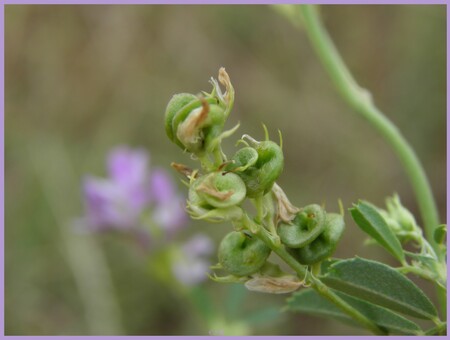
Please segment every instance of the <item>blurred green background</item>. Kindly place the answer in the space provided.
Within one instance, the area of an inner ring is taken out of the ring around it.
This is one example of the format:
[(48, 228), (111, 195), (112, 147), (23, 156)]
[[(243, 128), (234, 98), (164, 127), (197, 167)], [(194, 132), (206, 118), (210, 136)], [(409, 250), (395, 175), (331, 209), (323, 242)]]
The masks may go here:
[[(216, 76), (220, 66), (226, 67), (236, 90), (236, 104), (227, 126), (242, 125), (236, 136), (224, 142), (227, 154), (235, 152), (234, 141), (245, 132), (258, 139), (263, 138), (262, 121), (267, 125), (273, 139), (277, 140), (277, 129), (282, 130), (286, 165), (279, 182), (294, 204), (325, 203), (329, 210), (338, 210), (337, 200), (341, 198), (346, 208), (361, 197), (383, 206), (385, 196), (398, 192), (405, 205), (417, 215), (417, 206), (410, 186), (396, 157), (379, 135), (341, 100), (313, 52), (304, 32), (295, 28), (269, 6), (41, 6), (5, 5), (6, 84), (5, 145), (6, 206), (5, 227), (6, 242), (5, 281), (6, 334), (103, 334), (115, 331), (124, 334), (208, 334), (192, 305), (153, 278), (146, 267), (146, 258), (133, 245), (120, 237), (80, 235), (73, 232), (69, 221), (82, 215), (80, 180), (84, 174), (105, 175), (105, 154), (116, 145), (142, 146), (150, 151), (152, 165), (168, 167), (171, 161), (195, 165), (192, 161), (166, 138), (163, 127), (163, 115), (167, 102), (174, 93), (210, 91), (209, 77)], [(375, 102), (400, 129), (418, 153), (428, 175), (440, 210), (441, 221), (446, 221), (446, 6), (405, 6), (322, 6), (322, 17), (344, 59), (360, 84), (372, 92)], [(283, 313), (274, 319), (252, 327), (250, 334), (366, 334), (332, 321)], [(363, 256), (393, 263), (390, 256), (375, 246), (363, 246), (364, 236), (346, 214), (347, 230), (336, 252), (337, 257)], [(238, 292), (244, 304), (243, 313), (265, 307), (282, 308), (286, 296)], [(230, 226), (193, 223), (185, 235), (201, 230), (212, 236), (217, 244)], [(220, 308), (233, 287), (207, 282), (202, 286)], [(80, 293), (80, 272), (87, 281), (86, 289), (105, 305), (89, 306), (90, 298)], [(427, 283), (417, 282), (433, 296), (434, 291)], [(103, 268), (103, 272), (91, 272), (92, 268)]]

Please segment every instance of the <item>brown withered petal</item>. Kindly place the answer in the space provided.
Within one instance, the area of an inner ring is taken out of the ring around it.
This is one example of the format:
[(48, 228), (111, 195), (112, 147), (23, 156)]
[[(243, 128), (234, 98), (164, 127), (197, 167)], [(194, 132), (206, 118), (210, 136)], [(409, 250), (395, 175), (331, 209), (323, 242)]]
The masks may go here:
[(210, 110), (209, 105), (204, 98), (200, 98), (202, 103), (202, 107), (192, 111), (188, 116), (178, 127), (177, 132), (177, 136), (180, 141), (185, 145), (189, 145), (197, 143), (200, 136), (199, 132), (202, 127), (203, 123), (206, 119)]
[(294, 206), (289, 200), (284, 192), (281, 187), (274, 183), (272, 189), (272, 193), (274, 194), (277, 204), (277, 221), (282, 221), (289, 224), (294, 219), (296, 215), (300, 210), (300, 209)]
[(252, 278), (245, 283), (246, 288), (251, 291), (255, 291), (264, 293), (279, 294), (289, 293), (295, 291), (304, 283), (294, 276), (286, 275), (279, 277), (275, 277), (257, 276)]
[(219, 69), (219, 73), (218, 78), (221, 84), (225, 86), (226, 90), (225, 97), (227, 98), (225, 98), (228, 104), (229, 103), (231, 94), (232, 88), (231, 82), (229, 76), (224, 67), (222, 67)]
[(215, 188), (207, 184), (203, 183), (201, 183), (196, 189), (196, 190), (207, 194), (220, 200), (224, 201), (230, 198), (234, 193), (235, 192), (231, 190), (226, 192), (221, 192), (219, 191)]
[(171, 167), (181, 174), (184, 175), (189, 178), (191, 177), (194, 171), (194, 170), (183, 164), (172, 162), (171, 165)]

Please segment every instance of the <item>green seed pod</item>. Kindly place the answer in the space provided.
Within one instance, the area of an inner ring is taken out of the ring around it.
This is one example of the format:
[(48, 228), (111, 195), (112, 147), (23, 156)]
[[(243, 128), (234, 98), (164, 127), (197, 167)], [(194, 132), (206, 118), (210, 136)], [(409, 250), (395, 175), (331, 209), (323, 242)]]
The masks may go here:
[(232, 166), (230, 167), (234, 169), (234, 171), (240, 171), (240, 172), (244, 171), (255, 164), (257, 162), (258, 158), (258, 154), (256, 150), (254, 148), (250, 147), (244, 147), (236, 152), (232, 159), (233, 163), (228, 166)]
[(233, 157), (234, 163), (228, 166), (226, 170), (235, 171), (243, 179), (247, 188), (247, 196), (253, 198), (259, 195), (268, 193), (276, 180), (280, 175), (283, 169), (284, 163), (282, 148), (272, 141), (266, 141), (258, 142), (254, 141), (255, 146), (242, 148)]
[(197, 193), (196, 188), (200, 182), (199, 183), (197, 179), (196, 181), (192, 183), (189, 189), (188, 198), (188, 209), (191, 215), (195, 217), (202, 216), (209, 212), (211, 210), (215, 209), (215, 207), (211, 205), (207, 202)]
[(270, 254), (271, 250), (263, 241), (251, 235), (244, 232), (233, 231), (225, 236), (219, 247), (218, 254), (219, 262), (225, 270), (234, 275), (239, 276), (248, 276), (258, 271), (265, 263)]
[(325, 230), (326, 222), (326, 211), (316, 204), (312, 204), (304, 207), (295, 217), (292, 222), (292, 224), (281, 223), (278, 228), (278, 234), (283, 244), (290, 248), (300, 248), (312, 242)]
[(177, 112), (178, 112), (184, 107), (190, 103), (199, 99), (195, 95), (187, 93), (181, 93), (179, 94), (175, 94), (171, 99), (168, 104), (166, 108), (165, 117), (165, 127), (166, 133), (170, 140), (174, 141), (174, 134), (172, 128), (172, 123), (173, 119)]
[(245, 185), (237, 174), (229, 173), (224, 174), (220, 172), (215, 172), (200, 177), (192, 181), (190, 185), (187, 205), (188, 211), (192, 218), (197, 219), (202, 219), (214, 222), (219, 222), (229, 220), (240, 220), (242, 217), (242, 209), (238, 206), (245, 198)]
[(221, 134), (225, 120), (225, 113), (224, 108), (215, 97), (209, 97), (203, 99), (191, 94), (182, 93), (173, 96), (167, 106), (165, 116), (165, 125), (166, 133), (170, 139), (184, 150), (197, 154), (201, 154), (205, 152), (212, 141)]
[(201, 200), (207, 204), (216, 208), (224, 208), (240, 204), (245, 199), (246, 193), (245, 184), (239, 176), (233, 173), (212, 172), (196, 180), (193, 184), (193, 188)]
[(288, 248), (288, 250), (301, 264), (310, 265), (324, 260), (332, 255), (343, 233), (345, 225), (342, 215), (333, 213), (328, 213), (326, 216), (326, 223), (325, 230), (311, 243), (301, 248)]

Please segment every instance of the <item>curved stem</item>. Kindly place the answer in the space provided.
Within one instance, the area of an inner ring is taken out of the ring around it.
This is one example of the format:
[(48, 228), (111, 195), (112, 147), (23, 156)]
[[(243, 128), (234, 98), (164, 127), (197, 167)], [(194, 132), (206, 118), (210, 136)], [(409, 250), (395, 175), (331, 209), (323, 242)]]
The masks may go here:
[(210, 172), (214, 171), (215, 167), (215, 164), (209, 159), (208, 155), (200, 155), (202, 156), (198, 156), (198, 158), (201, 164), (202, 168)]
[[(314, 290), (334, 304), (353, 319), (375, 334), (382, 335), (386, 333), (370, 320), (339, 297), (317, 278), (316, 278), (309, 274), (307, 281), (308, 280)], [(275, 246), (263, 228), (260, 228), (258, 233), (255, 235), (263, 241), (282, 259), (296, 272), (299, 278), (306, 277), (307, 271), (306, 267), (297, 262), (285, 249), (283, 245)]]
[(300, 11), (307, 34), (323, 65), (335, 84), (342, 97), (357, 111), (375, 127), (378, 131), (391, 145), (400, 159), (413, 187), (421, 213), (427, 238), (440, 259), (443, 260), (443, 255), (434, 240), (433, 233), (438, 224), (438, 212), (430, 186), (422, 166), (413, 150), (406, 140), (395, 126), (374, 104), (369, 93), (358, 85), (347, 68), (319, 18), (316, 8), (311, 5), (301, 5)]

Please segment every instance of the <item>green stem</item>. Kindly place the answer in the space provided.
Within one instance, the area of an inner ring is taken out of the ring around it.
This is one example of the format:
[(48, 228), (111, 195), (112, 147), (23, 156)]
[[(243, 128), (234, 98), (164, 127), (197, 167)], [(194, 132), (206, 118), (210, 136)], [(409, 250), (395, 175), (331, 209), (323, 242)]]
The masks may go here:
[(254, 205), (257, 211), (257, 215), (256, 220), (258, 224), (262, 224), (264, 215), (263, 204), (263, 196), (261, 195), (257, 195), (253, 200)]
[(330, 289), (330, 288), (323, 283), (317, 278), (313, 277), (311, 287), (323, 296), (340, 308), (340, 309), (373, 333), (377, 335), (386, 335), (386, 332), (384, 331), (369, 319), (363, 315), (358, 311), (348, 304), (333, 292)]
[[(311, 284), (311, 288), (315, 289), (318, 293), (327, 299), (360, 324), (375, 334), (382, 335), (386, 333), (378, 327), (378, 326), (355, 309), (329, 289), (329, 288), (318, 279), (311, 275), (308, 275), (307, 281)], [(306, 267), (297, 262), (286, 250), (283, 245), (277, 246), (272, 242), (265, 229), (261, 227), (256, 235), (258, 237), (263, 241), (283, 260), (297, 273), (298, 277), (302, 279), (307, 277), (307, 271)]]
[(206, 154), (204, 155), (198, 156), (198, 158), (201, 164), (202, 168), (206, 170), (207, 172), (211, 172), (215, 170), (215, 165)]
[(441, 261), (445, 258), (434, 240), (433, 233), (438, 224), (438, 212), (427, 177), (419, 160), (411, 147), (392, 122), (387, 119), (384, 115), (374, 104), (369, 93), (358, 85), (347, 68), (318, 16), (315, 6), (311, 5), (301, 5), (300, 11), (307, 34), (321, 61), (344, 99), (357, 111), (375, 127), (378, 131), (391, 145), (400, 159), (413, 187), (423, 219), (426, 236)]
[(222, 155), (223, 154), (221, 149), (222, 148), (218, 147), (214, 150), (214, 165), (215, 165), (217, 169), (223, 162), (224, 161)]

